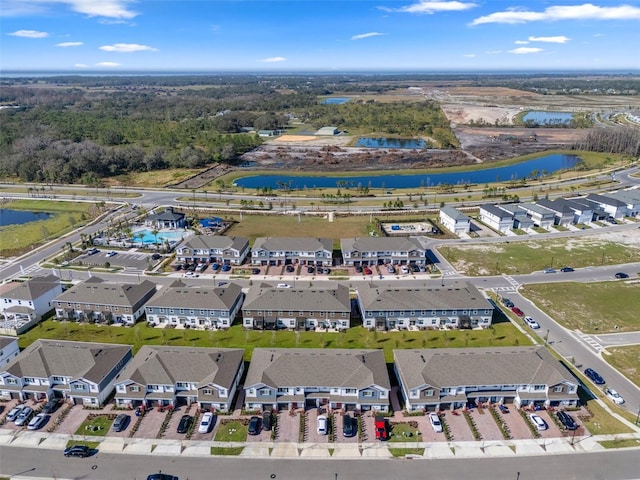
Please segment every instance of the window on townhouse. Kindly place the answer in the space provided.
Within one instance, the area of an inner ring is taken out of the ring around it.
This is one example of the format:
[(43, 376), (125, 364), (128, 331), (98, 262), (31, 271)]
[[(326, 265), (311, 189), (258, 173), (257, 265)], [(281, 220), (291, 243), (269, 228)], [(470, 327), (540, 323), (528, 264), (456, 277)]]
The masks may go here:
[(261, 389), (257, 392), (261, 395), (267, 395), (271, 394), (271, 390), (268, 388), (264, 388), (262, 389)]
[(213, 389), (203, 389), (203, 395), (205, 395), (209, 396), (213, 395)]
[(373, 392), (371, 391), (363, 391), (362, 393), (362, 397), (370, 398), (373, 397)]
[(544, 391), (545, 389), (545, 385), (534, 385), (534, 391)]
[(134, 385), (130, 387), (130, 391), (133, 392), (138, 392), (140, 391), (140, 387), (136, 385)]
[(554, 392), (558, 393), (563, 391), (564, 390), (563, 386), (555, 386), (553, 389)]
[(280, 387), (277, 390), (277, 392), (280, 394), (286, 394), (290, 391), (289, 390), (288, 388)]
[(432, 389), (426, 389), (428, 390), (424, 390), (424, 396), (427, 397), (432, 397), (434, 394), (434, 390)]
[(357, 393), (357, 389), (353, 388), (346, 388), (345, 390), (345, 394), (350, 394), (352, 395)]
[(65, 383), (65, 378), (60, 376), (53, 376), (52, 379), (53, 382), (58, 383)]

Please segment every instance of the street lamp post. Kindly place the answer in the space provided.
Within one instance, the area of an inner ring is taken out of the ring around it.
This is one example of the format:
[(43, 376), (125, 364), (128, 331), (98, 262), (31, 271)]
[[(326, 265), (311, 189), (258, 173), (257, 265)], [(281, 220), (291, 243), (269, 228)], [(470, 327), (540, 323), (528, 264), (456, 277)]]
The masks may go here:
[(547, 329), (545, 337), (545, 348), (548, 344), (549, 330), (549, 329)]

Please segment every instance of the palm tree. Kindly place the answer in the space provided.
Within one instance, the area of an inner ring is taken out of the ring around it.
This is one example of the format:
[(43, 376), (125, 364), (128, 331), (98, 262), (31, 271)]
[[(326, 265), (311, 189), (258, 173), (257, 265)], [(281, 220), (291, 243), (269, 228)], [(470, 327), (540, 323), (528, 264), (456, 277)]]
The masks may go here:
[(153, 229), (151, 232), (152, 236), (153, 234), (155, 238), (154, 246), (155, 244), (156, 250), (157, 248), (158, 238), (157, 234), (158, 236), (159, 231), (157, 229)]
[(138, 233), (134, 236), (138, 238), (139, 238), (140, 242), (140, 248), (144, 247), (143, 246), (143, 241), (145, 234), (141, 232)]

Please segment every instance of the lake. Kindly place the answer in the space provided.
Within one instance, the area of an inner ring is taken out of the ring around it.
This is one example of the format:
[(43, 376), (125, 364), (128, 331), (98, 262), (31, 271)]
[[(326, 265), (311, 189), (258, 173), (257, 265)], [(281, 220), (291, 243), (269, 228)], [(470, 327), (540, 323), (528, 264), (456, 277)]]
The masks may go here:
[(0, 227), (11, 225), (16, 225), (23, 224), (35, 221), (48, 219), (53, 214), (46, 212), (35, 212), (23, 210), (0, 209)]
[(364, 137), (360, 137), (354, 145), (358, 147), (377, 148), (404, 149), (421, 149), (427, 145), (423, 139), (412, 139), (392, 138), (380, 137), (376, 138)]
[(273, 175), (260, 175), (238, 178), (234, 182), (237, 186), (254, 189), (263, 187), (279, 189), (282, 184), (290, 185), (292, 189), (317, 188), (336, 188), (339, 182), (347, 182), (348, 185), (372, 188), (415, 188), (423, 186), (435, 186), (446, 183), (451, 185), (470, 183), (481, 184), (513, 179), (520, 179), (529, 175), (534, 171), (550, 173), (561, 170), (571, 169), (580, 161), (579, 157), (571, 155), (553, 154), (507, 166), (454, 172), (428, 173), (400, 175), (392, 172), (382, 175), (327, 176)]
[(534, 111), (529, 111), (522, 118), (523, 122), (533, 122), (537, 124), (545, 125), (570, 124), (573, 120), (573, 114), (566, 112), (556, 112)]
[(342, 104), (346, 103), (351, 100), (350, 99), (349, 97), (332, 97), (324, 99), (319, 103), (323, 104)]

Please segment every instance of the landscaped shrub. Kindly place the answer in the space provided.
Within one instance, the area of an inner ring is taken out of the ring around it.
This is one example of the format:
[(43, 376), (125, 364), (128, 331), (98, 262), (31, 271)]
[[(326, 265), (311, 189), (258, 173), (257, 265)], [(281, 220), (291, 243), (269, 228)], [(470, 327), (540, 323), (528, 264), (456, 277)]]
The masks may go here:
[(482, 437), (479, 431), (475, 422), (468, 411), (464, 411), (463, 413), (466, 420), (471, 430), (475, 440), (478, 441), (482, 440)]
[(501, 414), (496, 407), (490, 407), (490, 411), (504, 438), (504, 439), (508, 440), (512, 438), (508, 427)]

